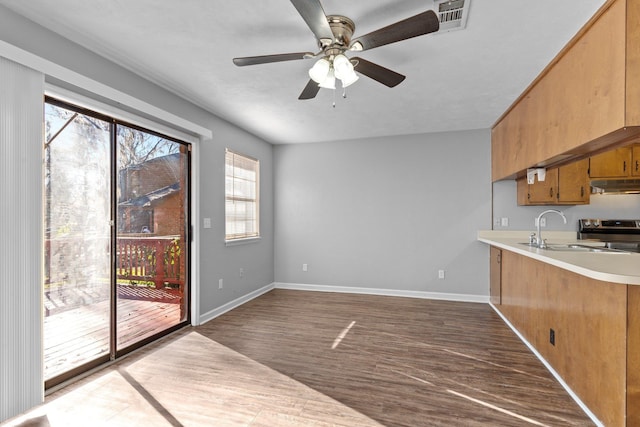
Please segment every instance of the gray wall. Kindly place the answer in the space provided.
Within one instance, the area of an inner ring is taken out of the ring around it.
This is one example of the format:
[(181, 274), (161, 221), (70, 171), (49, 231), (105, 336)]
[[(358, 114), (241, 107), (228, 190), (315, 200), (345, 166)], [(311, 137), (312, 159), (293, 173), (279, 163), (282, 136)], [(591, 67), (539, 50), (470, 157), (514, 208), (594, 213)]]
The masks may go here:
[(567, 218), (567, 225), (563, 224), (562, 218), (553, 214), (547, 216), (547, 225), (545, 229), (554, 230), (577, 231), (577, 220), (583, 218), (640, 219), (640, 195), (591, 195), (590, 205), (564, 206), (518, 206), (516, 183), (513, 179), (493, 183), (493, 219), (508, 218), (509, 226), (503, 227), (494, 223), (493, 230), (535, 230), (534, 219), (543, 211), (550, 208), (562, 210)]
[[(213, 141), (208, 141), (202, 144), (200, 150), (200, 226), (201, 235), (200, 258), (200, 289), (201, 297), (200, 312), (207, 319), (213, 315), (212, 310), (270, 284), (274, 281), (274, 266), (273, 249), (274, 245), (273, 172), (273, 146), (247, 133), (218, 120), (210, 122), (210, 127), (215, 130)], [(260, 160), (260, 222), (261, 240), (225, 247), (225, 227), (224, 223), (225, 197), (224, 193), (225, 177), (225, 147)], [(207, 229), (203, 228), (203, 218), (211, 218), (213, 228)], [(223, 289), (219, 289), (219, 279), (223, 279)], [(240, 267), (244, 273), (240, 278)]]
[[(275, 146), (275, 231), (275, 277), (277, 283), (396, 290), (482, 296), (488, 295), (488, 249), (476, 241), (477, 230), (491, 228), (490, 130), (480, 130), (298, 145)], [(445, 270), (445, 279), (438, 279), (439, 269)], [(301, 270), (306, 262), (308, 271)]]

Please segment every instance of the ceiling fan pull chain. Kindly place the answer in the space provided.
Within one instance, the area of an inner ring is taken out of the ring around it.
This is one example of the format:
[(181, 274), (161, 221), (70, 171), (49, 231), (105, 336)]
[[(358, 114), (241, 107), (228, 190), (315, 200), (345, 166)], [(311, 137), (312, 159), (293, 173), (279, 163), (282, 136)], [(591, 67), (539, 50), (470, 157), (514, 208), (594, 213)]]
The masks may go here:
[(343, 92), (342, 96), (345, 100), (347, 98), (346, 91), (346, 87), (343, 86)]
[(332, 105), (334, 109), (336, 106), (336, 99), (335, 95), (336, 91), (334, 87), (333, 92), (333, 103)]

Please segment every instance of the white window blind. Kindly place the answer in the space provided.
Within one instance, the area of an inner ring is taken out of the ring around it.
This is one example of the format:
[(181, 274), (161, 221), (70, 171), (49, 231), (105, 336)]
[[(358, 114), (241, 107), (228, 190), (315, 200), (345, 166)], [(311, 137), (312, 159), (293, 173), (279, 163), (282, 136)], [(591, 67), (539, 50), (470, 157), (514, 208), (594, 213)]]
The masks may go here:
[(0, 182), (0, 234), (0, 257), (2, 264), (0, 275), (0, 383), (0, 423), (44, 401), (44, 385), (42, 352), (43, 280), (43, 220), (42, 216), (43, 184), (43, 109), (44, 75), (0, 56), (0, 168), (3, 178)]
[(259, 161), (227, 149), (225, 167), (225, 211), (226, 241), (259, 237)]

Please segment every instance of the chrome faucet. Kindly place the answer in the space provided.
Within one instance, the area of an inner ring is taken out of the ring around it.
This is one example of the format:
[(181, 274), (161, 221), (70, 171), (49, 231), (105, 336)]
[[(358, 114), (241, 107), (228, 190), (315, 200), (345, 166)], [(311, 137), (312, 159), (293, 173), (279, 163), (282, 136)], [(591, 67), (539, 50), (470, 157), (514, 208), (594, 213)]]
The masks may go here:
[(537, 230), (537, 247), (542, 249), (546, 248), (546, 242), (542, 239), (541, 230), (541, 220), (544, 215), (548, 213), (556, 213), (562, 217), (565, 225), (568, 222), (563, 212), (555, 209), (550, 209), (546, 210), (539, 214), (536, 220)]

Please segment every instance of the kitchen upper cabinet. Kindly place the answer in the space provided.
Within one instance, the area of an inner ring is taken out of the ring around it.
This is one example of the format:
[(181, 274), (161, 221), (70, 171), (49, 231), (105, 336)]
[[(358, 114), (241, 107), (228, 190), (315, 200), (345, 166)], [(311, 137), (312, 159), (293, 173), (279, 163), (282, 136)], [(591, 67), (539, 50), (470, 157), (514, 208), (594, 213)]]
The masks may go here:
[(615, 178), (626, 177), (630, 175), (631, 167), (632, 153), (630, 147), (624, 147), (622, 148), (616, 149), (593, 156), (590, 159), (590, 169), (589, 174), (591, 178)]
[(526, 178), (522, 178), (517, 181), (517, 200), (519, 205), (569, 205), (588, 204), (590, 200), (590, 191), (588, 171), (589, 165), (589, 159), (585, 159), (572, 163), (556, 168), (547, 170), (546, 174), (545, 181), (537, 181), (533, 184), (528, 184)]
[(590, 200), (589, 167), (589, 159), (584, 159), (558, 168), (558, 189), (556, 195), (558, 204), (589, 204)]
[(611, 0), (606, 3), (543, 71), (497, 122), (492, 129), (492, 180), (515, 179), (523, 176), (527, 168), (538, 167), (548, 167), (571, 158), (584, 158), (592, 152), (620, 143), (640, 133), (640, 26), (636, 24), (640, 19), (640, 0)]
[(502, 250), (496, 247), (492, 246), (490, 248), (490, 302), (495, 305), (501, 304), (501, 276)]
[(640, 176), (640, 144), (634, 144), (636, 145), (619, 148), (590, 157), (590, 165), (589, 174), (591, 178), (624, 178), (634, 176)]

